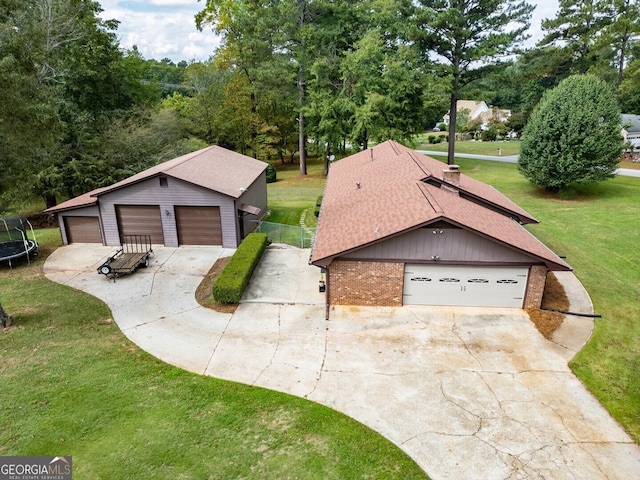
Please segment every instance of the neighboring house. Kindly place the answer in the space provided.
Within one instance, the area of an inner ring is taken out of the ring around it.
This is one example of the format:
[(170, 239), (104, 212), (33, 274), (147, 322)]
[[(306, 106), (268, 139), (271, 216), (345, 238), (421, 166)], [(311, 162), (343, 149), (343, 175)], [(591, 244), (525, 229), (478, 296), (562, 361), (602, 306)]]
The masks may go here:
[(57, 214), (64, 244), (77, 243), (100, 243), (106, 245), (121, 245), (121, 235), (138, 234), (150, 234), (153, 244), (175, 247), (181, 245), (221, 245), (227, 248), (235, 248), (247, 234), (256, 228), (257, 222), (266, 212), (267, 199), (266, 178), (266, 163), (217, 146), (212, 146), (157, 165), (108, 187), (101, 188), (69, 200), (44, 212)]
[(640, 115), (624, 114), (621, 115), (622, 133), (625, 143), (630, 145), (631, 152), (640, 152)]
[(332, 164), (324, 192), (315, 241), (309, 262), (326, 270), (327, 303), (333, 305), (398, 306), (405, 304), (510, 307), (540, 307), (548, 270), (567, 271), (572, 268), (524, 228), (523, 224), (537, 223), (536, 219), (492, 187), (460, 173), (457, 166), (449, 166), (392, 141), (388, 141)]
[[(487, 129), (492, 118), (494, 118), (501, 122), (506, 122), (511, 115), (511, 111), (509, 110), (499, 109), (492, 106), (487, 106), (484, 101), (460, 100), (457, 103), (457, 112), (464, 110), (469, 110), (469, 121), (480, 119), (482, 122), (481, 127), (484, 131)], [(450, 120), (450, 111), (443, 116), (443, 121), (448, 127)]]

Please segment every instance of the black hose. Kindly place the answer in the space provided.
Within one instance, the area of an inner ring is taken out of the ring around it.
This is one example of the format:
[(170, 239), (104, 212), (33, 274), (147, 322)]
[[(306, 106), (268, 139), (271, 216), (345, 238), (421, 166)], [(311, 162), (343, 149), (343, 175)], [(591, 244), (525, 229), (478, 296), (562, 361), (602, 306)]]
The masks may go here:
[(598, 314), (594, 314), (580, 313), (567, 311), (548, 308), (544, 307), (540, 307), (540, 310), (542, 310), (560, 313), (569, 315), (585, 317), (592, 318), (602, 318), (602, 315)]

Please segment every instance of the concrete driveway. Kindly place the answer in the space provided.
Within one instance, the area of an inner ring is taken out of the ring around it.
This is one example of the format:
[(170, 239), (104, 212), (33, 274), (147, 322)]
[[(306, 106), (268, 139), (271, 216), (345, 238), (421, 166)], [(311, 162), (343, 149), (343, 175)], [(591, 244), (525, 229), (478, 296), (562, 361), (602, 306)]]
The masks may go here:
[(332, 308), (326, 322), (324, 299), (317, 291), (319, 271), (307, 265), (308, 251), (289, 248), (268, 249), (236, 314), (224, 314), (201, 308), (192, 293), (215, 260), (233, 252), (213, 247), (157, 248), (150, 267), (111, 283), (94, 270), (111, 248), (75, 244), (56, 250), (44, 266), (48, 278), (88, 292), (106, 301), (123, 333), (143, 349), (169, 363), (194, 372), (289, 393), (330, 406), (375, 429), (409, 454), (433, 479), (637, 479), (640, 474), (640, 449), (571, 373), (566, 364), (587, 337), (591, 324), (573, 320), (559, 343), (544, 340), (521, 310), (414, 307), (390, 308)]

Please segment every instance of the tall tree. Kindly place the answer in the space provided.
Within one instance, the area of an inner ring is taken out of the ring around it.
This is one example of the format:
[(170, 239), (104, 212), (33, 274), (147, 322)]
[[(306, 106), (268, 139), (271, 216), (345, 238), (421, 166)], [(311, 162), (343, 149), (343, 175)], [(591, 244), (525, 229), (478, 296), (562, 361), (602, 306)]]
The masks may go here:
[(568, 53), (571, 59), (571, 74), (585, 74), (595, 62), (600, 50), (596, 45), (601, 32), (611, 21), (609, 15), (611, 0), (559, 0), (559, 9), (555, 18), (542, 20), (542, 29), (546, 34), (537, 46), (547, 46), (552, 45), (561, 49)]
[(557, 192), (574, 183), (595, 183), (613, 177), (623, 148), (623, 140), (620, 131), (620, 113), (612, 88), (603, 81), (592, 75), (576, 75), (563, 80), (558, 86), (547, 92), (534, 110), (524, 130), (520, 157), (518, 167), (525, 177), (535, 184), (545, 187), (547, 190)]
[[(441, 63), (442, 74), (449, 79), (451, 132), (455, 132), (457, 103), (461, 90), (467, 85), (477, 79), (494, 64), (504, 57), (513, 53), (520, 42), (526, 38), (524, 33), (528, 27), (533, 7), (522, 0), (416, 0), (415, 7), (416, 40), (424, 52), (435, 54), (434, 60)], [(454, 164), (455, 135), (449, 135), (448, 164)]]
[(400, 140), (408, 139), (424, 127), (424, 94), (427, 84), (427, 75), (417, 47), (406, 40), (405, 22), (400, 21), (409, 8), (406, 2), (372, 2), (372, 11), (361, 35), (344, 55), (341, 67), (344, 84), (343, 94), (353, 103), (354, 117), (354, 126), (350, 138), (366, 149), (370, 139), (379, 142), (389, 139)]
[[(20, 187), (33, 189), (46, 200), (47, 207), (55, 204), (57, 194), (75, 194), (84, 189), (84, 185), (75, 183), (65, 172), (67, 165), (83, 156), (91, 146), (92, 140), (109, 121), (148, 96), (140, 89), (131, 89), (135, 82), (125, 64), (115, 36), (116, 21), (99, 19), (100, 5), (93, 0), (25, 0), (2, 12), (0, 35), (0, 83), (16, 85), (20, 88), (2, 92), (9, 102), (21, 105), (20, 121), (16, 123), (14, 113), (5, 109), (0, 112), (0, 137), (14, 157), (12, 163), (28, 174), (22, 177), (25, 183)], [(19, 133), (14, 127), (19, 126)]]
[(626, 63), (630, 57), (631, 53), (631, 44), (636, 40), (640, 34), (640, 5), (638, 0), (612, 0), (608, 6), (608, 17), (610, 22), (601, 32), (599, 43), (604, 47), (612, 48), (614, 55), (613, 63), (617, 68), (616, 86), (620, 88), (623, 78), (623, 74)]
[(632, 60), (625, 69), (623, 76), (623, 80), (618, 90), (619, 102), (623, 113), (634, 114), (640, 114), (640, 44), (635, 48), (636, 52), (632, 58)]
[[(251, 104), (251, 118), (250, 131), (253, 154), (257, 155), (259, 149), (260, 133), (263, 126), (261, 120), (261, 112), (264, 108), (273, 109), (275, 100), (291, 98), (292, 94), (298, 98), (296, 115), (300, 121), (300, 135), (304, 137), (305, 133), (301, 102), (305, 99), (305, 72), (306, 64), (304, 46), (304, 35), (308, 10), (306, 1), (290, 0), (271, 0), (264, 2), (253, 0), (207, 0), (205, 7), (196, 17), (197, 26), (201, 29), (207, 26), (213, 27), (222, 37), (222, 44), (217, 54), (217, 58), (220, 63), (243, 74), (246, 78)], [(305, 152), (300, 152), (300, 169), (302, 174), (306, 174)], [(300, 139), (300, 145), (306, 143)]]

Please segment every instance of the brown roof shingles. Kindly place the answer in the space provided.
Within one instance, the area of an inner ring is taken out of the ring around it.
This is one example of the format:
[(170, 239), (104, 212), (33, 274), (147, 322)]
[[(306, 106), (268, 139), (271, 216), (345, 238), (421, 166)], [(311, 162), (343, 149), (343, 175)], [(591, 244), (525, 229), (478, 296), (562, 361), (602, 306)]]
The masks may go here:
[(74, 209), (84, 207), (96, 205), (97, 203), (96, 195), (106, 189), (104, 187), (86, 193), (76, 197), (70, 199), (62, 203), (48, 209), (44, 210), (45, 213), (51, 213)]
[(238, 199), (242, 194), (259, 176), (267, 167), (266, 163), (215, 145), (182, 156), (157, 165), (106, 188), (101, 194), (115, 190), (160, 174), (164, 174)]
[(128, 186), (155, 176), (164, 174), (207, 189), (218, 192), (237, 199), (241, 196), (245, 189), (249, 188), (267, 167), (266, 163), (218, 146), (211, 146), (159, 164), (136, 174), (110, 186), (97, 189), (69, 200), (45, 211), (50, 213), (93, 205), (97, 204), (97, 196)]
[(442, 181), (442, 170), (447, 166), (436, 160), (417, 153), (392, 141), (388, 141), (335, 163), (331, 167), (324, 194), (315, 241), (310, 260), (314, 264), (326, 264), (334, 257), (436, 220), (443, 219), (496, 240), (509, 247), (542, 259), (554, 269), (570, 269), (565, 263), (519, 224), (507, 216), (512, 212), (535, 221), (530, 215), (492, 187), (461, 174), (459, 190), (477, 198), (482, 198), (503, 210), (504, 215), (436, 186), (424, 182), (429, 176)]
[[(407, 188), (407, 179), (423, 178), (425, 173), (409, 156), (397, 154), (390, 142), (375, 146), (373, 161), (370, 151), (364, 151), (333, 164), (325, 188), (312, 260), (330, 256), (338, 252), (342, 253), (423, 223), (429, 206), (416, 184), (413, 188)], [(412, 206), (415, 208), (402, 208), (405, 206)]]

